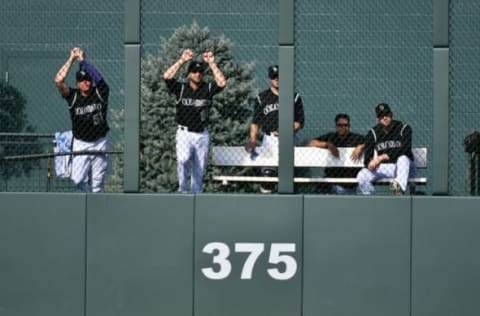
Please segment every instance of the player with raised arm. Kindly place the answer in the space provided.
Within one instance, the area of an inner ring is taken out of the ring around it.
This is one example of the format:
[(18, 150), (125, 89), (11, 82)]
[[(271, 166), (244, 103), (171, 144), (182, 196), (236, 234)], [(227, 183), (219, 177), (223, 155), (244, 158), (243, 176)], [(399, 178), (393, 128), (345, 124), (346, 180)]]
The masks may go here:
[[(71, 51), (68, 60), (58, 71), (54, 81), (61, 95), (67, 101), (72, 125), (73, 141), (72, 151), (108, 151), (109, 141), (107, 135), (109, 128), (107, 121), (107, 115), (109, 92), (109, 88), (103, 77), (95, 67), (85, 59), (84, 51), (78, 47), (74, 47)], [(108, 165), (108, 154), (92, 154), (90, 155), (74, 155), (72, 162), (72, 172), (71, 177), (78, 189), (87, 192), (104, 192), (104, 179)], [(76, 73), (76, 88), (69, 87), (64, 81), (75, 60), (79, 62), (80, 68)]]
[[(182, 193), (198, 193), (203, 191), (203, 179), (208, 159), (210, 137), (208, 132), (209, 112), (213, 96), (223, 90), (227, 82), (222, 72), (216, 63), (214, 53), (208, 50), (202, 54), (203, 62), (194, 60), (195, 56), (191, 49), (185, 49), (182, 53), (180, 58), (164, 72), (163, 77), (170, 93), (174, 94), (176, 98), (176, 120), (178, 125), (176, 136), (177, 173), (178, 173), (179, 187), (178, 191)], [(187, 72), (188, 82), (178, 81), (175, 77), (180, 68), (189, 61)], [(214, 82), (203, 82), (203, 74), (205, 70), (206, 63), (214, 75)]]

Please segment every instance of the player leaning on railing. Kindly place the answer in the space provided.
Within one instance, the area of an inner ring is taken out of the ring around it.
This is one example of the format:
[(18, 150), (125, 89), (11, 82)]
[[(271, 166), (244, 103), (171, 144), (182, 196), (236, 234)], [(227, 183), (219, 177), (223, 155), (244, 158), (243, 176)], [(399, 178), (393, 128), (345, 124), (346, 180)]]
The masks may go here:
[[(102, 76), (95, 67), (86, 60), (84, 52), (81, 48), (76, 47), (71, 50), (69, 58), (56, 74), (55, 83), (63, 98), (67, 101), (72, 122), (73, 142), (72, 151), (84, 151), (88, 150), (99, 151), (107, 151), (109, 146), (107, 135), (109, 128), (107, 122), (107, 113), (109, 88)], [(74, 155), (72, 163), (72, 173), (71, 177), (78, 189), (87, 192), (102, 192), (104, 188), (104, 179), (108, 165), (107, 154), (94, 154), (90, 155)], [(76, 73), (76, 88), (69, 87), (64, 81), (74, 61), (79, 61), (80, 69)]]

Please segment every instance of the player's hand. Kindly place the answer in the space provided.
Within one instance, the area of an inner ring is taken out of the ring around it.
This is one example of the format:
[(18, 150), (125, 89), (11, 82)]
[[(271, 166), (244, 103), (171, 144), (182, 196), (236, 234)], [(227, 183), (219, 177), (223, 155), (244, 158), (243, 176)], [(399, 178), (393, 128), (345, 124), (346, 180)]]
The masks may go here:
[(190, 49), (185, 49), (182, 54), (181, 57), (182, 62), (186, 62), (193, 59), (194, 55), (193, 51)]
[(339, 156), (339, 152), (337, 147), (332, 143), (328, 142), (327, 144), (327, 148), (331, 153), (333, 156), (338, 158)]
[(374, 159), (372, 159), (369, 163), (367, 167), (370, 171), (374, 171), (378, 166), (380, 164), (376, 158)]
[(354, 161), (358, 160), (360, 157), (362, 152), (362, 148), (360, 147), (356, 147), (353, 151), (351, 155), (351, 159)]
[(213, 52), (209, 51), (205, 51), (207, 52), (204, 52), (202, 56), (205, 62), (209, 64), (213, 63), (215, 60)]
[(77, 47), (73, 47), (75, 48), (71, 49), (70, 54), (70, 60), (74, 61), (75, 60), (78, 58), (78, 50), (79, 48)]
[(245, 145), (245, 149), (247, 153), (251, 153), (255, 148), (256, 147), (256, 143), (251, 141)]
[(83, 50), (84, 49), (78, 48), (77, 54), (77, 58), (79, 61), (83, 61), (85, 57), (85, 54)]

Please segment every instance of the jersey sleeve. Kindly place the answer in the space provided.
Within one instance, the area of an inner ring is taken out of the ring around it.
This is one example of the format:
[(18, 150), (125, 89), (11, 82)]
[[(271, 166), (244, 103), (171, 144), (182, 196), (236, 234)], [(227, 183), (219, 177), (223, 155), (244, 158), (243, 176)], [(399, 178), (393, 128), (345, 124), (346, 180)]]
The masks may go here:
[(301, 125), (301, 127), (303, 127), (305, 120), (305, 118), (303, 106), (303, 102), (301, 96), (297, 93), (295, 94), (294, 105), (294, 120), (295, 122), (299, 122)]
[(364, 144), (366, 140), (366, 137), (363, 135), (358, 134), (354, 134), (354, 140), (355, 146), (362, 144)]
[(106, 83), (106, 82), (102, 80), (99, 83), (96, 87), (97, 90), (99, 94), (102, 99), (102, 101), (107, 103), (108, 102), (109, 92), (109, 87)]
[(210, 95), (213, 96), (217, 94), (223, 90), (225, 88), (223, 87), (219, 87), (214, 80), (213, 82), (209, 83), (210, 85)]
[(104, 82), (104, 79), (98, 70), (91, 64), (86, 60), (85, 59), (80, 62), (81, 67), (91, 76), (97, 86), (102, 82)]
[(364, 165), (367, 166), (374, 156), (375, 142), (373, 131), (373, 129), (370, 129), (365, 138), (364, 160)]
[(180, 92), (181, 86), (181, 84), (174, 78), (170, 79), (164, 79), (165, 82), (168, 90), (172, 93), (176, 94), (177, 96)]
[(331, 136), (332, 138), (331, 134), (333, 133), (326, 133), (328, 134), (324, 134), (319, 136), (315, 138), (315, 140), (328, 142), (331, 141)]
[(262, 103), (260, 95), (257, 95), (255, 101), (254, 107), (254, 111), (252, 121), (253, 124), (261, 125), (262, 113)]
[(70, 87), (69, 88), (69, 92), (68, 94), (63, 96), (63, 97), (67, 102), (70, 105), (72, 102), (74, 97), (77, 90), (77, 89)]
[(400, 133), (401, 147), (397, 150), (395, 152), (394, 157), (390, 157), (392, 161), (396, 161), (400, 156), (405, 155), (411, 159), (413, 159), (413, 155), (411, 150), (412, 146), (412, 130), (410, 126), (406, 124), (402, 124), (401, 129), (399, 132)]

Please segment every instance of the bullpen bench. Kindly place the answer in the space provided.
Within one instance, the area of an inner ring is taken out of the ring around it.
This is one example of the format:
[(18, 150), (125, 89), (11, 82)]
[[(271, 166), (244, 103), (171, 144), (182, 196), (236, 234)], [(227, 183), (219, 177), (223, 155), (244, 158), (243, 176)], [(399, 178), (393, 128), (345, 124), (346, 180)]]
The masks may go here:
[[(214, 146), (212, 150), (213, 158), (213, 164), (217, 166), (244, 167), (278, 167), (278, 151), (257, 146), (255, 150), (258, 155), (254, 158), (241, 146)], [(354, 149), (353, 147), (343, 148), (339, 148), (339, 157), (334, 157), (328, 149), (312, 147), (295, 147), (294, 162), (295, 167), (321, 168), (332, 167), (346, 167), (359, 168), (363, 167), (363, 157), (354, 162), (350, 157)], [(278, 182), (278, 177), (252, 176), (220, 175), (213, 176), (213, 180), (222, 182), (223, 185), (227, 185), (231, 182), (251, 182), (255, 183), (266, 182)], [(353, 183), (357, 183), (356, 178), (303, 177), (294, 177), (294, 183), (333, 183), (338, 184)], [(417, 170), (427, 168), (427, 148), (422, 147), (412, 149)], [(408, 180), (410, 184), (427, 184), (427, 177), (415, 177)], [(392, 179), (385, 178), (376, 181), (376, 183), (381, 183), (388, 184)]]

